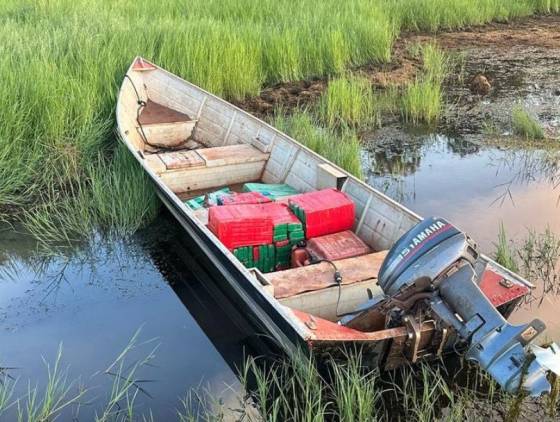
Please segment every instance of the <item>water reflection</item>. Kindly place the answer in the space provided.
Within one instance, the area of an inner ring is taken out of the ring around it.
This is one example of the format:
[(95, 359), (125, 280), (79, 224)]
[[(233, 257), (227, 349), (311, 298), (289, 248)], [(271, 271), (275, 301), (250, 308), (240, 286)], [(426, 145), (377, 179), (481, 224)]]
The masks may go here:
[(493, 147), (468, 140), (437, 135), (407, 134), (402, 131), (395, 142), (385, 137), (379, 138), (365, 154), (368, 167), (368, 182), (398, 201), (423, 214), (440, 214), (446, 216), (467, 229), (474, 235), (481, 234), (487, 252), (492, 251), (497, 228), (501, 221), (506, 221), (506, 227), (526, 236), (526, 228), (540, 227), (544, 229), (550, 224), (555, 230), (559, 227), (558, 208), (560, 176), (559, 152), (554, 150), (501, 148)]
[[(81, 419), (88, 420), (105, 400), (112, 384), (112, 377), (92, 376), (104, 370), (123, 349), (134, 332), (141, 326), (141, 340), (154, 339), (159, 346), (149, 366), (142, 367), (141, 378), (155, 380), (141, 387), (149, 394), (139, 394), (138, 405), (143, 410), (150, 409), (157, 421), (174, 417), (180, 400), (190, 388), (202, 386), (217, 394), (238, 384), (235, 374), (247, 353), (258, 354), (267, 349), (250, 325), (220, 291), (216, 283), (184, 246), (181, 233), (172, 217), (165, 214), (157, 223), (128, 240), (108, 243), (97, 240), (88, 245), (62, 256), (39, 257), (35, 254), (33, 242), (20, 234), (4, 231), (0, 239), (0, 367), (11, 368), (8, 373), (19, 380), (14, 395), (26, 395), (27, 380), (44, 386), (46, 379), (46, 372), (41, 356), (48, 362), (54, 362), (59, 345), (63, 344), (63, 365), (70, 365), (68, 379), (79, 379), (95, 391), (80, 410)], [(144, 350), (139, 350), (136, 358), (141, 359)]]

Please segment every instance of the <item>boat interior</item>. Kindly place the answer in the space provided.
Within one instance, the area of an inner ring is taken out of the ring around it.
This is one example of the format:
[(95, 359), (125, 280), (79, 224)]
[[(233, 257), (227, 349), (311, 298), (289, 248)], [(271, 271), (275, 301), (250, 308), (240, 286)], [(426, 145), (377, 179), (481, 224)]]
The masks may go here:
[[(353, 232), (370, 247), (369, 253), (339, 260), (335, 263), (342, 277), (342, 284), (334, 283), (332, 266), (327, 262), (265, 273), (255, 268), (248, 269), (265, 291), (286, 306), (336, 323), (340, 315), (354, 310), (378, 292), (377, 275), (387, 251), (396, 240), (418, 221), (417, 216), (275, 129), (232, 105), (141, 59), (137, 59), (129, 72), (121, 90), (120, 124), (128, 138), (129, 147), (144, 159), (144, 164), (182, 201), (226, 187), (239, 192), (245, 183), (287, 184), (302, 193), (329, 188), (335, 188), (345, 193), (355, 204)], [(203, 225), (208, 224), (208, 207), (193, 211), (194, 217)]]

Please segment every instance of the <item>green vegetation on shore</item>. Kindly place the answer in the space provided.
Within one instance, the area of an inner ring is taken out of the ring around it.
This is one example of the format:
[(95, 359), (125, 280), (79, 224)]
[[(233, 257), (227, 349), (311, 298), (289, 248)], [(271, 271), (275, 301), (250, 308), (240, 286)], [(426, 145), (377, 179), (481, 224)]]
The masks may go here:
[(330, 80), (328, 86), (319, 103), (319, 113), (323, 121), (328, 125), (332, 127), (343, 125), (357, 126), (375, 122), (377, 115), (375, 108), (375, 102), (372, 85), (370, 81), (363, 77), (355, 75), (349, 75)]
[[(194, 0), (190, 2), (171, 0), (161, 4), (148, 0), (111, 2), (106, 0), (54, 0), (50, 1), (6, 0), (0, 3), (0, 78), (2, 82), (0, 104), (0, 217), (24, 220), (34, 232), (47, 238), (69, 239), (90, 233), (96, 224), (103, 228), (118, 228), (121, 234), (133, 230), (153, 212), (153, 195), (132, 163), (121, 165), (114, 134), (114, 109), (118, 87), (132, 58), (139, 54), (158, 63), (173, 72), (229, 100), (256, 94), (262, 86), (280, 81), (336, 75), (355, 65), (389, 62), (393, 43), (400, 31), (450, 29), (472, 24), (481, 24), (496, 19), (502, 21), (532, 14), (559, 12), (560, 0), (425, 0), (414, 2), (387, 0), (357, 0), (345, 2), (304, 0), (296, 5), (289, 0)], [(430, 92), (432, 87), (411, 87), (410, 104), (420, 89)], [(124, 205), (126, 216), (119, 216)], [(440, 97), (436, 91), (431, 101)]]
[(359, 178), (362, 178), (362, 167), (360, 159), (361, 144), (354, 130), (346, 126), (339, 129), (328, 127), (321, 127), (317, 119), (312, 115), (310, 111), (299, 111), (289, 116), (279, 111), (272, 122), (272, 125), (283, 131), (309, 148), (315, 151)]
[(443, 95), (442, 86), (447, 74), (449, 70), (449, 59), (444, 52), (432, 44), (419, 47), (423, 65), (421, 74), (416, 77), (415, 81), (404, 88), (404, 92), (402, 98), (401, 112), (405, 121), (416, 123), (424, 122), (430, 124), (435, 122), (438, 118), (442, 109), (443, 103)]
[(512, 111), (512, 124), (514, 133), (522, 137), (527, 140), (540, 140), (544, 139), (545, 135), (542, 125), (524, 108), (520, 105), (515, 105)]

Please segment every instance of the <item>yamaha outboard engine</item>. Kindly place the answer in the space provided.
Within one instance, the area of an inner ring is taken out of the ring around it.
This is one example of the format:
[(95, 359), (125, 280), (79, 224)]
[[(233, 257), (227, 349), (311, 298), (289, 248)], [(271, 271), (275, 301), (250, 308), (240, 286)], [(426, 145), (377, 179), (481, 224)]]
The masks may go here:
[(342, 324), (366, 332), (382, 322), (385, 327), (415, 324), (426, 318), (437, 321), (436, 329), (453, 331), (457, 340), (466, 346), (466, 358), (476, 362), (485, 370), (508, 392), (517, 392), (520, 388), (530, 395), (538, 395), (551, 390), (546, 374), (549, 368), (541, 366), (529, 349), (528, 344), (544, 330), (545, 326), (538, 318), (528, 324), (516, 326), (509, 324), (486, 297), (479, 287), (479, 276), (475, 270), (479, 255), (477, 245), (465, 234), (442, 218), (429, 218), (415, 226), (399, 239), (389, 252), (379, 272), (378, 282), (384, 293), (382, 297), (375, 297), (365, 304), (355, 313), (341, 320)]

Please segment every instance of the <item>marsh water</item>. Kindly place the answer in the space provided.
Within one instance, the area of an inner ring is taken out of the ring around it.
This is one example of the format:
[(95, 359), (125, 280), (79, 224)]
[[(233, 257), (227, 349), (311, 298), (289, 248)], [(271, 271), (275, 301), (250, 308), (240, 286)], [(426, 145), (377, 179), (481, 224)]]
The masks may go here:
[[(142, 390), (136, 400), (139, 414), (151, 411), (156, 420), (167, 420), (173, 417), (190, 388), (198, 387), (225, 398), (238, 382), (232, 369), (240, 366), (247, 349), (247, 338), (255, 334), (242, 330), (231, 312), (225, 314), (227, 306), (208, 291), (209, 282), (203, 269), (193, 269), (183, 264), (195, 261), (177, 242), (177, 229), (170, 216), (164, 214), (159, 221), (126, 241), (108, 242), (98, 241), (87, 247), (75, 248), (65, 256), (53, 258), (37, 258), (35, 243), (24, 235), (5, 229), (0, 234), (0, 364), (10, 376), (17, 380), (14, 397), (23, 397), (27, 392), (28, 382), (44, 387), (47, 377), (47, 364), (54, 366), (58, 351), (62, 350), (61, 367), (74, 395), (82, 386), (88, 389), (77, 414), (83, 420), (91, 420), (94, 413), (100, 411), (99, 403), (106, 403), (116, 376), (126, 376), (135, 363), (153, 356), (134, 376)], [(122, 374), (117, 374), (118, 364), (106, 371), (125, 348), (130, 344), (134, 346), (125, 356)], [(64, 415), (69, 419), (76, 409)]]

